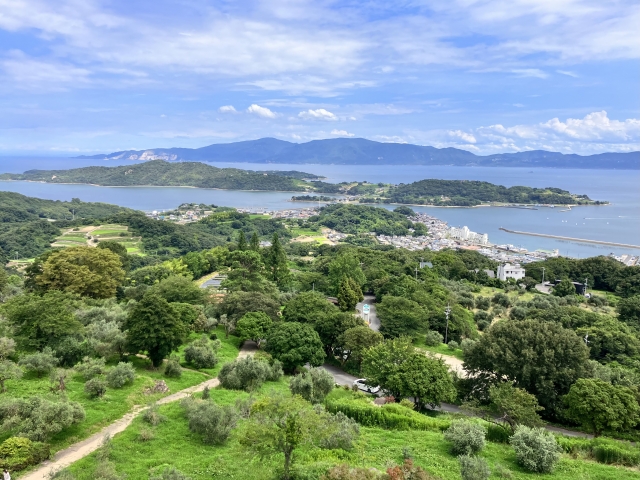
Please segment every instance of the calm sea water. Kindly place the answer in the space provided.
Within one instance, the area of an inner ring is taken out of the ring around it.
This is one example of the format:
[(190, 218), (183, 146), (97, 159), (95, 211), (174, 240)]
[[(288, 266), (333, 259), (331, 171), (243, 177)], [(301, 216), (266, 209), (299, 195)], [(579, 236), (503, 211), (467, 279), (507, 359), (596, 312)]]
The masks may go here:
[[(516, 230), (622, 243), (640, 245), (640, 171), (608, 170), (575, 170), (524, 168), (498, 168), (431, 166), (372, 166), (334, 165), (240, 164), (216, 163), (215, 166), (260, 170), (298, 170), (323, 175), (331, 182), (362, 180), (373, 182), (408, 183), (427, 178), (481, 180), (507, 186), (522, 185), (537, 187), (559, 187), (575, 193), (586, 194), (593, 199), (608, 200), (612, 205), (579, 207), (563, 212), (561, 208), (532, 210), (490, 207), (474, 208), (453, 208), (415, 207), (415, 210), (429, 213), (449, 222), (451, 226), (467, 226), (475, 232), (488, 233), (491, 243), (509, 243), (531, 249), (559, 249), (562, 255), (582, 257), (613, 253), (640, 254), (640, 249), (631, 249), (510, 234), (499, 230), (500, 227)], [(317, 204), (290, 202), (291, 193), (230, 191), (173, 187), (97, 187), (82, 185), (58, 185), (23, 182), (0, 182), (0, 190), (19, 192), (25, 195), (48, 199), (67, 200), (76, 197), (84, 201), (100, 201), (142, 210), (171, 209), (184, 202), (203, 203), (239, 207), (263, 207), (269, 209), (283, 209)], [(93, 165), (115, 165), (133, 163), (122, 162), (52, 158), (0, 157), (0, 172), (20, 172), (30, 169), (62, 169)]]

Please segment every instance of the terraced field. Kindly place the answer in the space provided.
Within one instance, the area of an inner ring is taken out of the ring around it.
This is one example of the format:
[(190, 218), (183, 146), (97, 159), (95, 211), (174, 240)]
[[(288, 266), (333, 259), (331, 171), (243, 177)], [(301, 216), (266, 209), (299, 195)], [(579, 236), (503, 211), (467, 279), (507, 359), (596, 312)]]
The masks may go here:
[(102, 241), (114, 241), (122, 244), (126, 247), (129, 254), (141, 254), (141, 250), (140, 245), (141, 241), (141, 237), (135, 237), (130, 234), (127, 226), (120, 225), (108, 224), (109, 225), (92, 226), (69, 230), (65, 232), (52, 243), (52, 247), (63, 247), (89, 245), (90, 246), (96, 246)]

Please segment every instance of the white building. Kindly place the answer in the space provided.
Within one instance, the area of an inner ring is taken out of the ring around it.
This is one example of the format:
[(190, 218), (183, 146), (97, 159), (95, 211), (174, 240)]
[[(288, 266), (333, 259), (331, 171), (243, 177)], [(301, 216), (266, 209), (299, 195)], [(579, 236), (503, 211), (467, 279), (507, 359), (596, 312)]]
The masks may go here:
[(449, 232), (450, 237), (452, 238), (470, 242), (482, 245), (486, 245), (489, 243), (488, 238), (488, 234), (480, 234), (469, 230), (468, 226), (464, 226), (461, 228), (452, 227)]
[(514, 278), (516, 281), (525, 277), (525, 269), (518, 264), (512, 265), (510, 263), (506, 263), (503, 265), (499, 265), (497, 270), (499, 280), (505, 281), (509, 278)]

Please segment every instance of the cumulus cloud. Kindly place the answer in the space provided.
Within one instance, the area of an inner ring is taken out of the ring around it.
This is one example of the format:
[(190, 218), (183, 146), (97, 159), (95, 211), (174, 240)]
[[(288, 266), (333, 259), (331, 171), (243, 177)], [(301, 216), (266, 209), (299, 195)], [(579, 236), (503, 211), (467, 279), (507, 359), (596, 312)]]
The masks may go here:
[(278, 115), (272, 111), (268, 108), (260, 106), (256, 104), (252, 104), (251, 106), (247, 108), (247, 112), (265, 118), (274, 119)]
[(355, 134), (347, 132), (348, 131), (335, 129), (331, 131), (331, 135), (342, 137), (353, 137), (356, 135)]
[(640, 150), (640, 119), (615, 120), (609, 118), (606, 111), (591, 112), (582, 118), (569, 118), (563, 121), (557, 118), (535, 124), (523, 124), (508, 126), (497, 124), (479, 127), (469, 131), (457, 130), (423, 132), (419, 137), (422, 141), (438, 147), (453, 146), (478, 151), (484, 154), (533, 150), (539, 149), (587, 155), (609, 151), (627, 152)]
[(337, 116), (331, 112), (323, 108), (315, 109), (316, 110), (311, 109), (299, 113), (298, 116), (300, 118), (309, 120), (315, 120), (334, 121), (339, 120)]
[(226, 106), (222, 106), (217, 110), (221, 113), (237, 113), (237, 111), (233, 105), (224, 105)]

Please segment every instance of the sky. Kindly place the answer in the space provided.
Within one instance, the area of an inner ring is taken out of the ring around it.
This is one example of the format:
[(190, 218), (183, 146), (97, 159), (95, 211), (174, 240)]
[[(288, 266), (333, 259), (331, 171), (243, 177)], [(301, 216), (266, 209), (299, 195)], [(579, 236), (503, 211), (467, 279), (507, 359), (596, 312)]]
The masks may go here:
[(610, 151), (640, 151), (640, 3), (636, 0), (361, 0), (277, 0), (261, 1), (145, 0), (0, 0), (0, 155), (62, 155), (166, 147), (191, 147), (268, 137), (297, 142), (328, 138), (348, 137), (466, 149), (480, 155), (541, 149), (586, 155)]

